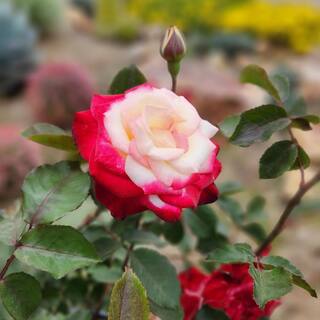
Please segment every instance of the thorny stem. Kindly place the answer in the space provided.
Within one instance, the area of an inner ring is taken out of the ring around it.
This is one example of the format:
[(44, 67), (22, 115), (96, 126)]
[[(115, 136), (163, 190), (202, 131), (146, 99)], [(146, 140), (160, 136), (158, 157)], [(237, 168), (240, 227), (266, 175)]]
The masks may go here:
[[(282, 214), (281, 215), (279, 220), (271, 232), (262, 244), (256, 251), (256, 254), (259, 256), (273, 241), (281, 232), (286, 222), (293, 210), (300, 202), (304, 195), (315, 185), (320, 181), (320, 170), (312, 179), (305, 183), (301, 183), (297, 191), (289, 201)], [(301, 176), (301, 180), (303, 179)]]
[[(304, 167), (301, 158), (298, 153), (298, 157), (297, 157), (299, 164), (299, 168), (301, 177), (301, 181), (300, 184), (303, 185), (305, 184), (305, 180)], [(288, 129), (288, 130), (290, 137), (292, 141), (296, 146), (298, 150), (298, 152), (301, 147), (298, 141), (295, 137), (293, 133), (291, 128)]]
[[(127, 251), (127, 253), (123, 263), (122, 266), (123, 271), (125, 271), (126, 268), (128, 264), (130, 257), (130, 255), (134, 248), (134, 243), (131, 243)], [(141, 216), (137, 219), (136, 224), (136, 229), (139, 229), (140, 222), (141, 218)]]
[(0, 272), (0, 280), (1, 282), (4, 278), (6, 274), (6, 273), (11, 265), (15, 259), (15, 255), (14, 254), (17, 248), (21, 246), (21, 243), (17, 242), (15, 245), (14, 249), (11, 255), (7, 260), (4, 266)]
[(122, 267), (122, 269), (124, 272), (127, 266), (129, 261), (130, 255), (134, 248), (134, 244), (132, 243), (129, 247), (127, 251), (127, 253), (124, 261)]
[(87, 217), (84, 221), (78, 228), (80, 230), (88, 226), (97, 219), (104, 210), (105, 209), (101, 206), (99, 206), (93, 214)]
[[(292, 142), (296, 145), (298, 152), (298, 156), (297, 158), (299, 163), (299, 167), (301, 178), (300, 186), (303, 186), (305, 183), (305, 179), (304, 168), (301, 157), (299, 155), (299, 150), (301, 147), (298, 141), (294, 135), (292, 130), (289, 126), (288, 131), (288, 132), (290, 136)], [(284, 108), (284, 104), (281, 100), (277, 100), (277, 102), (278, 106)]]
[[(256, 251), (257, 256), (259, 256), (273, 241), (282, 231), (284, 226), (286, 222), (293, 210), (300, 202), (303, 197), (314, 185), (320, 181), (320, 172), (315, 175), (309, 182), (305, 183), (305, 178), (304, 167), (301, 159), (298, 153), (298, 158), (300, 174), (301, 177), (299, 187), (297, 191), (289, 201), (282, 214), (281, 215), (279, 220), (271, 232), (262, 244)], [(296, 146), (299, 150), (301, 147), (298, 141), (294, 135), (291, 128), (289, 126), (288, 130), (291, 140)], [(284, 104), (281, 100), (277, 100), (278, 106), (284, 108)]]

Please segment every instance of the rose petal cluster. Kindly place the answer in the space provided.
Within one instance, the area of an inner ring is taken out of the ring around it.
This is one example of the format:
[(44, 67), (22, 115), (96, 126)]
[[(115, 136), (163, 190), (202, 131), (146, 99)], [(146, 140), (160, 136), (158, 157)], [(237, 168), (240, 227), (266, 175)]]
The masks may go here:
[(206, 305), (214, 309), (219, 309), (224, 311), (231, 320), (258, 320), (263, 317), (267, 317), (271, 315), (274, 309), (280, 304), (279, 300), (268, 301), (264, 309), (260, 309), (253, 299), (253, 281), (249, 273), (249, 268), (248, 264), (227, 264), (214, 271), (209, 276), (194, 268), (189, 269), (179, 275), (182, 290), (181, 303), (184, 310), (184, 320), (194, 320), (196, 315), (202, 306)]
[(115, 218), (122, 219), (128, 216), (148, 209), (154, 212), (161, 218), (167, 221), (175, 221), (179, 219), (183, 208), (188, 208), (215, 201), (218, 195), (218, 191), (214, 183), (221, 170), (221, 164), (217, 159), (218, 147), (211, 139), (218, 129), (207, 121), (201, 119), (197, 111), (188, 100), (164, 88), (158, 89), (148, 84), (144, 84), (127, 91), (123, 94), (102, 96), (98, 94), (94, 96), (89, 110), (76, 113), (73, 125), (73, 135), (77, 146), (82, 157), (89, 162), (89, 172), (93, 180), (97, 199), (109, 209)]

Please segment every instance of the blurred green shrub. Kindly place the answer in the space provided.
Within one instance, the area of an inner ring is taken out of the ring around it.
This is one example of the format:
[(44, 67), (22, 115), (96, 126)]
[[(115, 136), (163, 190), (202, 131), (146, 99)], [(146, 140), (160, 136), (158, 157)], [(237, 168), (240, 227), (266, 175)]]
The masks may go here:
[(235, 58), (238, 54), (245, 53), (251, 53), (255, 52), (256, 48), (256, 40), (251, 36), (245, 33), (235, 33), (220, 32), (208, 35), (199, 33), (195, 33), (191, 35), (190, 44), (190, 49), (193, 53), (202, 55), (212, 51), (217, 51), (222, 52), (230, 59)]
[(127, 2), (124, 0), (97, 0), (96, 23), (96, 31), (99, 36), (104, 37), (109, 37), (118, 40), (122, 41), (127, 42), (133, 41), (139, 37), (140, 29), (139, 19), (138, 19), (130, 14), (127, 9)]
[(72, 4), (77, 7), (89, 17), (93, 17), (95, 13), (96, 0), (72, 0)]
[(31, 22), (37, 29), (39, 33), (43, 36), (47, 36), (52, 35), (56, 33), (61, 29), (63, 18), (63, 4), (61, 0), (13, 0), (16, 6), (21, 9), (25, 11), (29, 18)]
[(24, 14), (15, 12), (12, 7), (8, 2), (0, 2), (0, 95), (12, 95), (18, 92), (22, 87), (27, 76), (34, 68), (36, 64), (37, 56), (35, 47), (36, 35), (33, 29), (29, 24)]

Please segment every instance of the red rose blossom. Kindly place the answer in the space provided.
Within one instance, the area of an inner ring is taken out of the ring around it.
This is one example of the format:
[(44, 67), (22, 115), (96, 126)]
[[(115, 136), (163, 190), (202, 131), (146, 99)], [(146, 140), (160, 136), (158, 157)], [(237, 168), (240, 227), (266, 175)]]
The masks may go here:
[(104, 96), (98, 95), (94, 96), (89, 110), (76, 113), (73, 128), (73, 136), (82, 157), (89, 162), (89, 172), (93, 179), (97, 199), (109, 209), (115, 218), (122, 219), (128, 216), (148, 209), (154, 212), (161, 218), (167, 221), (175, 221), (179, 219), (183, 208), (188, 208), (215, 201), (218, 194), (214, 181), (220, 172), (222, 164), (217, 160), (218, 146), (210, 140), (218, 129), (206, 121), (201, 119), (196, 110), (185, 98), (165, 89), (158, 89), (148, 84), (144, 84), (128, 91), (124, 94)]
[(212, 272), (212, 275), (206, 275), (194, 268), (192, 268), (180, 274), (180, 279), (182, 290), (181, 303), (185, 312), (184, 320), (193, 320), (197, 313), (205, 304), (215, 309), (220, 309), (224, 311), (231, 320), (257, 320), (263, 317), (270, 316), (275, 308), (280, 304), (280, 300), (274, 300), (267, 303), (264, 309), (260, 309), (253, 299), (253, 281), (249, 273), (247, 264), (227, 264)]
[(184, 315), (184, 320), (192, 320), (196, 315), (203, 305), (204, 299), (203, 295), (206, 285), (210, 278), (209, 276), (204, 274), (195, 268), (194, 267), (184, 272), (180, 273), (179, 278), (181, 284), (182, 292), (181, 299), (181, 303), (183, 307), (185, 316)]

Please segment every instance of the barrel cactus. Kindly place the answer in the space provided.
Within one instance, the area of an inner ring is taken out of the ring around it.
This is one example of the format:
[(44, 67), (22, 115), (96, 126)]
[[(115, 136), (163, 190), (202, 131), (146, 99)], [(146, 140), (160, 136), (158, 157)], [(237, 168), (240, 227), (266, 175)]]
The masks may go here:
[(44, 65), (31, 75), (28, 82), (26, 93), (29, 104), (37, 121), (42, 122), (48, 122), (67, 129), (70, 128), (75, 112), (87, 108), (90, 102), (93, 92), (93, 87), (91, 79), (87, 72), (78, 65), (63, 63), (53, 63)]
[(0, 2), (0, 95), (10, 95), (15, 93), (22, 87), (27, 76), (35, 67), (37, 56), (35, 48), (36, 36), (34, 31), (27, 21), (26, 16), (19, 12), (15, 12), (9, 2)]
[(22, 129), (14, 125), (6, 124), (0, 126), (0, 155), (1, 153), (0, 162), (0, 203), (5, 204), (19, 196), (21, 185), (26, 174), (33, 168), (39, 165), (41, 160), (40, 154), (40, 150), (37, 144), (31, 142), (22, 137), (21, 134)]
[(33, 25), (42, 36), (49, 36), (56, 33), (61, 29), (63, 18), (63, 2), (60, 0), (13, 0), (17, 8), (21, 9), (26, 13), (30, 20)]

